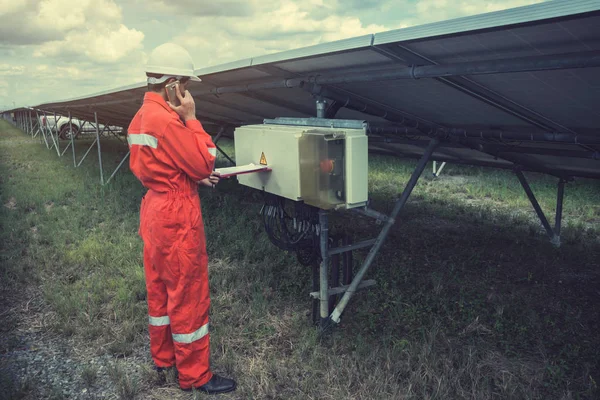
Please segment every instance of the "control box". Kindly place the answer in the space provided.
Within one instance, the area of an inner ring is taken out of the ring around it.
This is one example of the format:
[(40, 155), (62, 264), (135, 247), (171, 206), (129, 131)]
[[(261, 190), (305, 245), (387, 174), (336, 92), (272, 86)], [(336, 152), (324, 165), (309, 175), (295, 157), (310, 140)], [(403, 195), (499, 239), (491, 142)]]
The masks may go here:
[[(303, 201), (307, 204), (323, 209), (348, 209), (366, 205), (368, 197), (368, 142), (365, 125), (358, 121), (311, 119), (276, 119), (260, 125), (250, 125), (237, 128), (234, 133), (236, 164), (243, 165), (252, 163), (267, 165), (271, 171), (259, 172), (238, 176), (239, 182), (244, 185), (295, 201)], [(328, 126), (323, 126), (325, 121), (336, 121)], [(311, 126), (311, 121), (320, 123)], [(293, 125), (294, 121), (301, 125)]]

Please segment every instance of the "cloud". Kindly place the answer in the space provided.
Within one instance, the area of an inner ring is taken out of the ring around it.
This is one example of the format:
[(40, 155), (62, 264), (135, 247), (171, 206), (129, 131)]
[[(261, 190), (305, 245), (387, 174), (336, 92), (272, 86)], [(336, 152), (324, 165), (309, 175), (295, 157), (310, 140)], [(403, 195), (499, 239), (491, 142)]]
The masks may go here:
[(80, 0), (76, 2), (71, 0), (28, 0), (22, 1), (0, 0), (0, 43), (16, 45), (38, 45), (33, 54), (39, 57), (58, 57), (78, 54), (99, 62), (115, 62), (133, 50), (139, 48), (144, 36), (142, 32), (127, 28), (122, 22), (122, 10), (113, 0)]
[(94, 30), (79, 31), (71, 32), (61, 41), (54, 41), (41, 45), (34, 53), (34, 57), (60, 57), (79, 58), (83, 57), (99, 63), (113, 63), (122, 59), (133, 51), (141, 49), (144, 36), (142, 32), (132, 29), (128, 29), (125, 25), (121, 24), (117, 27), (101, 24), (97, 24)]
[(0, 76), (8, 76), (21, 75), (23, 74), (25, 70), (25, 66), (21, 65), (12, 65), (5, 63), (1, 64), (0, 65)]
[(138, 0), (134, 3), (152, 9), (159, 14), (173, 15), (173, 13), (185, 16), (228, 16), (245, 17), (253, 15), (260, 7), (261, 1), (247, 0), (227, 0), (209, 1), (187, 0), (170, 1), (162, 0)]
[(125, 26), (122, 10), (113, 0), (80, 0), (76, 2), (69, 0), (16, 1), (11, 3), (1, 0), (0, 32), (13, 29), (9, 36), (2, 36), (0, 74), (7, 77), (0, 104), (10, 104), (13, 100), (20, 104), (38, 104), (49, 101), (78, 96), (137, 82), (143, 79), (143, 66), (147, 58), (143, 48), (144, 32)]
[(416, 5), (417, 16), (419, 19), (420, 23), (438, 21), (470, 15), (478, 14), (496, 11), (543, 2), (545, 0), (490, 0), (485, 2), (478, 0), (420, 0)]
[(265, 9), (249, 18), (223, 17), (208, 18), (200, 17), (192, 18), (185, 31), (171, 39), (183, 45), (193, 56), (197, 68), (213, 65), (259, 55), (292, 49), (387, 30), (398, 26), (386, 26), (374, 24), (364, 25), (357, 16), (343, 16), (321, 12), (326, 6), (317, 0), (298, 2), (288, 0), (275, 2), (281, 6), (269, 8), (262, 3), (261, 7)]

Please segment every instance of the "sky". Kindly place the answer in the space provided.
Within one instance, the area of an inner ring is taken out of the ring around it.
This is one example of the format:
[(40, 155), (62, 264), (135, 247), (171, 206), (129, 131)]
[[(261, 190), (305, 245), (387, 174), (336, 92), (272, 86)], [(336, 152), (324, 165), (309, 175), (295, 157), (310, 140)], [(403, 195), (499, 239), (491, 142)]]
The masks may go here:
[(144, 81), (144, 65), (151, 51), (162, 43), (175, 41), (190, 52), (196, 69), (262, 55), (358, 36), (537, 3), (542, 0), (230, 0), (0, 0), (0, 110), (26, 105), (33, 106), (50, 101), (86, 95)]

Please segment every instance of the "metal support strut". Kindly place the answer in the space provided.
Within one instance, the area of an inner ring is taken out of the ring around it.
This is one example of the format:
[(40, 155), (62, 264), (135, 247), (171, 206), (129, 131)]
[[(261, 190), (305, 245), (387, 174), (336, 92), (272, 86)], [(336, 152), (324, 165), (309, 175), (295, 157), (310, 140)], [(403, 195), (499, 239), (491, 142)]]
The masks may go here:
[(555, 225), (554, 229), (550, 224), (536, 198), (523, 173), (521, 170), (516, 170), (515, 173), (526, 193), (537, 215), (546, 231), (551, 243), (557, 248), (561, 245), (560, 237), (564, 192), (564, 188), (566, 180), (562, 178), (558, 181), (557, 202), (555, 221)]
[[(98, 157), (99, 163), (100, 179), (101, 185), (104, 185), (103, 169), (102, 160), (101, 148), (100, 139), (100, 135), (98, 121), (97, 113), (95, 111), (94, 114), (95, 121), (96, 137), (97, 143)], [(106, 124), (103, 130), (107, 128)]]
[(74, 137), (72, 129), (72, 121), (71, 114), (70, 111), (68, 116), (69, 120), (69, 124), (70, 142), (72, 150), (73, 160), (74, 167), (77, 167), (76, 161), (76, 157), (74, 143)]
[(123, 158), (114, 171), (108, 179), (105, 184), (108, 184), (113, 178), (120, 169), (125, 162), (129, 157), (130, 155), (130, 151), (128, 151), (124, 158)]
[(329, 307), (328, 282), (328, 272), (329, 260), (328, 239), (329, 235), (328, 228), (328, 216), (327, 212), (323, 210), (319, 210), (320, 240), (320, 248), (322, 261), (320, 267), (320, 289), (319, 293), (320, 303), (320, 323), (321, 329), (325, 329), (328, 325)]
[[(414, 171), (399, 199), (398, 199), (390, 216), (383, 227), (360, 269), (345, 292), (342, 298), (336, 306), (330, 317), (333, 322), (339, 323), (341, 315), (348, 304), (351, 297), (357, 290), (365, 274), (369, 268), (382, 245), (389, 233), (391, 227), (394, 223), (397, 216), (404, 206), (413, 190), (439, 142), (439, 138), (433, 138), (430, 142)], [(321, 301), (323, 301), (323, 286), (321, 286)], [(323, 312), (323, 308), (321, 308), (321, 313)]]
[(433, 176), (435, 177), (439, 177), (442, 171), (446, 164), (446, 162), (442, 162), (438, 170), (437, 166), (437, 162), (435, 161), (433, 161)]

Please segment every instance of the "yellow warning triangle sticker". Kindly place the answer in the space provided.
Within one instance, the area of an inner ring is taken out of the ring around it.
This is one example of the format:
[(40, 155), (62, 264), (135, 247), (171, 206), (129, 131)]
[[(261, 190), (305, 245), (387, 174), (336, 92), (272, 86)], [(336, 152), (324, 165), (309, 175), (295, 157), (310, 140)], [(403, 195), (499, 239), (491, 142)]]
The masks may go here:
[(260, 160), (260, 164), (263, 165), (267, 165), (267, 161), (264, 153), (263, 151), (261, 154)]

